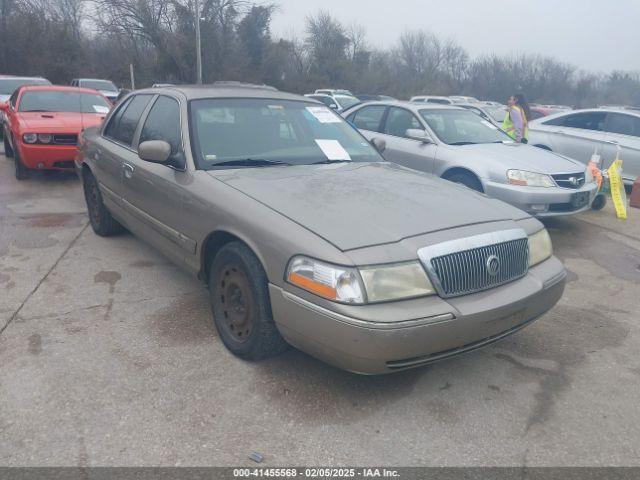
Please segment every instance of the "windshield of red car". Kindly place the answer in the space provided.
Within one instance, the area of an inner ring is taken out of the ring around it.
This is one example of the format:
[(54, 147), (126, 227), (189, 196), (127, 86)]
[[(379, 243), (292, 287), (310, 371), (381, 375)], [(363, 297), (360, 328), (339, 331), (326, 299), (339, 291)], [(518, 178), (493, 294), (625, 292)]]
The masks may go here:
[(50, 85), (49, 81), (45, 79), (35, 79), (17, 78), (19, 79), (11, 78), (0, 79), (0, 95), (10, 95), (18, 88), (25, 85)]
[(299, 165), (336, 161), (373, 162), (382, 161), (381, 157), (368, 141), (340, 116), (326, 106), (298, 101), (270, 99), (205, 99), (190, 101), (190, 120), (194, 137), (194, 153), (201, 168), (215, 168), (217, 164), (248, 159)]
[(19, 112), (59, 112), (84, 113), (105, 114), (109, 112), (110, 106), (104, 97), (95, 94), (66, 91), (40, 90), (33, 90), (24, 92), (20, 101), (19, 108)]

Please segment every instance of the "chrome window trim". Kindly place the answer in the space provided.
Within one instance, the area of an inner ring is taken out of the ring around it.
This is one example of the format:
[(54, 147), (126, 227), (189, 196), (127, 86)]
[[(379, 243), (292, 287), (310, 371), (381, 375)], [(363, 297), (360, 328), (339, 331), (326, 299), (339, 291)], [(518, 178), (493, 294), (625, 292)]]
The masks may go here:
[(431, 245), (420, 248), (417, 252), (419, 258), (426, 271), (428, 276), (440, 297), (447, 298), (451, 296), (446, 294), (443, 286), (432, 264), (432, 259), (446, 255), (516, 240), (528, 239), (527, 233), (522, 229), (509, 229), (460, 238)]

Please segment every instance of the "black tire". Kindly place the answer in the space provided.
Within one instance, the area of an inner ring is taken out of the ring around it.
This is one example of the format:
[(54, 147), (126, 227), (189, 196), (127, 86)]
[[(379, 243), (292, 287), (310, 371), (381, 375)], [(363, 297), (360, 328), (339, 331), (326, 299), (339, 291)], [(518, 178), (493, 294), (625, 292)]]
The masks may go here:
[(12, 158), (14, 155), (13, 149), (12, 149), (7, 135), (4, 135), (3, 141), (4, 147), (5, 157), (10, 158)]
[(105, 237), (111, 236), (123, 232), (125, 228), (116, 220), (115, 220), (104, 204), (96, 179), (89, 171), (83, 173), (84, 177), (83, 185), (86, 204), (87, 204), (88, 213), (92, 228), (97, 235)]
[(31, 170), (25, 166), (20, 157), (19, 150), (14, 151), (15, 175), (16, 180), (24, 180), (29, 178)]
[(235, 355), (246, 360), (259, 360), (275, 356), (285, 351), (288, 347), (277, 328), (273, 319), (268, 288), (267, 276), (260, 262), (253, 252), (242, 242), (230, 242), (222, 247), (215, 257), (210, 268), (209, 284), (210, 300), (215, 326), (225, 346)]
[(471, 189), (479, 192), (483, 192), (483, 188), (481, 183), (476, 177), (471, 174), (465, 173), (459, 172), (461, 173), (454, 173), (446, 176), (445, 179), (455, 183), (461, 184)]
[(602, 210), (606, 204), (607, 203), (606, 196), (603, 194), (598, 194), (594, 199), (592, 203), (591, 208), (593, 210)]

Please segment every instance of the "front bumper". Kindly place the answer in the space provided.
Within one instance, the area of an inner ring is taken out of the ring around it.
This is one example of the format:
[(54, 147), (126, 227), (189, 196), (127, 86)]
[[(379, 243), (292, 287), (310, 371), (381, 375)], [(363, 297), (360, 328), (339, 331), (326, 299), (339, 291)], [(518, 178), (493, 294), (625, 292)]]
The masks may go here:
[(589, 209), (597, 193), (597, 184), (593, 182), (584, 185), (578, 189), (555, 187), (548, 188), (516, 186), (502, 183), (486, 182), (484, 187), (486, 194), (510, 204), (536, 217), (545, 217), (575, 214)]
[[(423, 365), (484, 346), (516, 331), (532, 322), (555, 305), (563, 294), (566, 272), (560, 261), (554, 257), (529, 270), (525, 277), (503, 286), (474, 294), (445, 300), (437, 296), (377, 305), (349, 306), (352, 316), (324, 308), (271, 284), (270, 297), (275, 321), (284, 338), (297, 348), (340, 368), (362, 374), (382, 374)], [(420, 303), (426, 316), (406, 319), (407, 311), (415, 310)], [(380, 311), (384, 311), (387, 321), (380, 321)]]
[(21, 160), (27, 168), (34, 169), (59, 170), (70, 171), (74, 170), (74, 161), (78, 150), (76, 145), (49, 145), (29, 144), (21, 143), (20, 150)]

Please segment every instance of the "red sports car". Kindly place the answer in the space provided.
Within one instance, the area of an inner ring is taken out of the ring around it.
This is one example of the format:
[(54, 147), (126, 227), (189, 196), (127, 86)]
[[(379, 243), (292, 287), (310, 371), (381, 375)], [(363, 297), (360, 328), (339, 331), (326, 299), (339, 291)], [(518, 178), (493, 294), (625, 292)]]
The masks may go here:
[(4, 132), (4, 141), (5, 155), (9, 157), (13, 156), (15, 161), (15, 174), (17, 179), (26, 179), (30, 171), (35, 169), (66, 170), (73, 170), (79, 134), (84, 128), (99, 125), (110, 110), (111, 104), (103, 95), (94, 90), (73, 87), (53, 86), (23, 86), (15, 91), (8, 101), (0, 106), (5, 113)]

